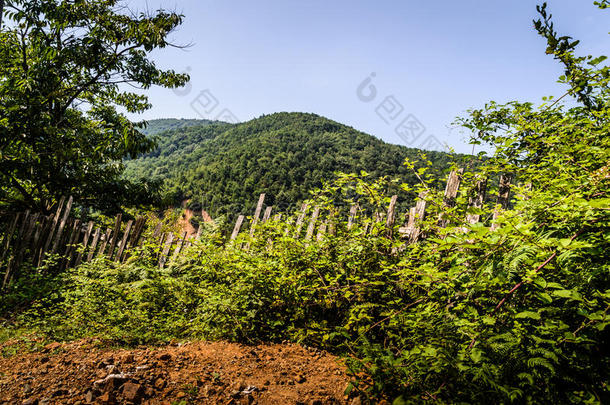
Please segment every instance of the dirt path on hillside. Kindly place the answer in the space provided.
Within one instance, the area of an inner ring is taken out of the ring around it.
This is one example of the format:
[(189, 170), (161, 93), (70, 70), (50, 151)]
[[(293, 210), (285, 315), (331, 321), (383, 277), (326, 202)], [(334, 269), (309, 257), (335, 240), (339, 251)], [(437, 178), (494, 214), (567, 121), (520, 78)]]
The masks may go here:
[(131, 350), (103, 348), (98, 340), (90, 339), (66, 344), (52, 343), (37, 352), (11, 354), (14, 349), (8, 342), (0, 346), (0, 402), (14, 404), (168, 404), (304, 404), (311, 405), (334, 404), (352, 404), (343, 394), (349, 379), (337, 358), (327, 353), (290, 344), (249, 346), (219, 342), (201, 342), (159, 347), (145, 347)]

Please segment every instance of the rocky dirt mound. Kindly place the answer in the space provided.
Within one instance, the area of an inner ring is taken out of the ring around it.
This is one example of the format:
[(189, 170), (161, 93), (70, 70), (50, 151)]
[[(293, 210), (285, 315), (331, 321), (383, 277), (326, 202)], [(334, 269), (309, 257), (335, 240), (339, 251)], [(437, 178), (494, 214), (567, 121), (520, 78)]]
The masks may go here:
[(66, 344), (52, 343), (35, 352), (9, 354), (10, 345), (1, 346), (4, 357), (0, 357), (0, 402), (14, 404), (168, 404), (341, 404), (352, 403), (343, 394), (349, 379), (337, 358), (327, 353), (294, 345), (267, 345), (249, 346), (219, 342), (201, 342), (171, 345), (162, 347), (145, 347), (131, 350), (100, 347), (99, 340), (90, 339)]

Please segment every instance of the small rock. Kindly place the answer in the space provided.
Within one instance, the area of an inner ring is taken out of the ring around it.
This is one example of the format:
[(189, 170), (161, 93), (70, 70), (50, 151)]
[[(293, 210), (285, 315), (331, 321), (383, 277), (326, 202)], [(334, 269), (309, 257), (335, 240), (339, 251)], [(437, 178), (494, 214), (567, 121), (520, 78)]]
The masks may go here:
[(23, 392), (25, 396), (28, 396), (32, 391), (31, 385), (29, 384), (25, 384), (23, 388)]
[(68, 395), (68, 390), (64, 389), (57, 389), (52, 393), (52, 397), (55, 397)]
[(94, 394), (92, 390), (88, 390), (86, 394), (85, 395), (85, 402), (88, 403), (92, 403), (94, 399)]
[(121, 372), (118, 366), (113, 364), (111, 364), (106, 366), (106, 370), (107, 374), (120, 374)]
[(106, 392), (104, 393), (98, 397), (98, 401), (102, 403), (107, 404), (113, 403), (115, 402), (112, 393), (108, 392)]
[(114, 390), (118, 388), (121, 384), (125, 382), (127, 378), (124, 374), (111, 374), (102, 379), (98, 380), (94, 382), (94, 385), (98, 387), (103, 387), (107, 390)]
[(126, 400), (133, 402), (139, 400), (143, 392), (143, 387), (139, 384), (128, 382), (123, 385), (122, 393)]
[(233, 390), (236, 391), (240, 392), (246, 389), (247, 387), (246, 383), (244, 381), (240, 381), (233, 384), (232, 387)]
[(44, 351), (47, 352), (53, 351), (61, 347), (61, 344), (57, 342), (52, 342), (54, 343), (50, 343), (44, 346)]
[(165, 387), (166, 383), (162, 378), (157, 378), (154, 383), (154, 387), (158, 389), (162, 389)]

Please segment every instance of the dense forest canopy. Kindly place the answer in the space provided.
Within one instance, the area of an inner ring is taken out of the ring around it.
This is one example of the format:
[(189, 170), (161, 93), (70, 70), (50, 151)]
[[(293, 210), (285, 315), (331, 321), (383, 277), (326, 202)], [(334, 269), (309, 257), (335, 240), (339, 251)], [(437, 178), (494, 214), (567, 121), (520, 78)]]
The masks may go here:
[[(185, 199), (191, 199), (191, 205), (200, 206), (214, 215), (244, 213), (252, 210), (260, 193), (267, 193), (267, 202), (283, 211), (310, 197), (310, 192), (335, 176), (336, 172), (359, 173), (364, 170), (372, 177), (395, 176), (411, 184), (418, 181), (412, 171), (404, 166), (405, 157), (415, 159), (421, 151), (403, 146), (388, 144), (379, 139), (323, 117), (313, 114), (284, 112), (268, 115), (240, 124), (208, 122), (198, 126), (186, 126), (157, 135), (159, 148), (126, 163), (126, 177), (132, 180), (144, 178), (162, 184), (162, 191), (166, 204), (176, 204)], [(449, 168), (449, 163), (464, 157), (438, 152), (426, 152), (435, 169), (434, 174), (438, 176)], [(411, 201), (411, 196), (403, 195), (402, 201), (405, 205)], [(402, 193), (397, 186), (394, 191)]]

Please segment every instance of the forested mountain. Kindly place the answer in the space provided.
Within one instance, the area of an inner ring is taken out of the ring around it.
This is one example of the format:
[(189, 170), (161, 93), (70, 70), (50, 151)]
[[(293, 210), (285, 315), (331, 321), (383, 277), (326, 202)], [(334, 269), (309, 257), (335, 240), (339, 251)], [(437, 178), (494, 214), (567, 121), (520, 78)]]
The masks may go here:
[(140, 129), (140, 133), (141, 132), (146, 135), (155, 135), (166, 131), (179, 129), (194, 126), (201, 126), (213, 123), (214, 121), (202, 119), (181, 119), (169, 118), (167, 119), (156, 119), (148, 121), (147, 122), (146, 128)]
[[(243, 213), (250, 212), (260, 193), (267, 193), (267, 202), (281, 209), (292, 207), (309, 196), (310, 190), (320, 186), (324, 180), (333, 178), (335, 172), (367, 172), (373, 177), (399, 175), (404, 182), (415, 183), (415, 175), (403, 165), (406, 156), (416, 160), (419, 150), (386, 143), (372, 136), (315, 114), (295, 113), (275, 113), (240, 124), (212, 123), (196, 126), (186, 126), (158, 134), (159, 149), (127, 163), (126, 176), (132, 179), (143, 178), (161, 183), (165, 202), (174, 204), (188, 197), (194, 206), (201, 205), (213, 215)], [(450, 160), (461, 157), (439, 152), (427, 152), (438, 174), (448, 168)], [(403, 196), (402, 201), (408, 200), (408, 196)]]

